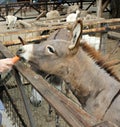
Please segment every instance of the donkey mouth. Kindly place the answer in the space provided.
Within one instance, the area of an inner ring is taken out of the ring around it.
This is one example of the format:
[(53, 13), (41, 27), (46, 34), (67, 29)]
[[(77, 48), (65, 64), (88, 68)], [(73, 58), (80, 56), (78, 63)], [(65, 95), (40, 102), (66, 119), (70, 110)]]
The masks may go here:
[(16, 54), (19, 58), (20, 56), (20, 59), (25, 61), (29, 61), (29, 58), (27, 54), (26, 56), (26, 51), (21, 48), (16, 52)]
[(16, 53), (16, 54), (20, 59), (20, 60), (24, 62), (27, 61), (22, 55), (21, 53), (20, 55), (19, 49)]

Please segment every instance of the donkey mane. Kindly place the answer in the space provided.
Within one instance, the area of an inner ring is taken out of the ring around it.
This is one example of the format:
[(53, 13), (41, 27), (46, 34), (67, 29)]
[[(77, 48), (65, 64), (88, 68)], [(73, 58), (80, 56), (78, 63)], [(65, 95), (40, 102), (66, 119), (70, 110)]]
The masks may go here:
[(111, 76), (113, 76), (116, 80), (120, 82), (120, 80), (116, 74), (115, 73), (113, 69), (113, 68), (110, 67), (108, 62), (107, 64), (106, 61), (104, 57), (102, 57), (101, 53), (95, 50), (96, 49), (90, 46), (86, 43), (81, 43), (80, 45), (85, 52), (94, 60), (97, 65), (98, 65), (103, 69)]

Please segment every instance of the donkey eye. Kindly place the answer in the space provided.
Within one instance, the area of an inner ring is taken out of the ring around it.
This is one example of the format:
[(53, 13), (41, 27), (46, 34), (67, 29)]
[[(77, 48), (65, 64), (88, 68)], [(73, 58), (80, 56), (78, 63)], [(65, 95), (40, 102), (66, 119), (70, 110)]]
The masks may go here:
[(54, 47), (50, 46), (47, 46), (47, 48), (48, 52), (53, 53), (55, 53), (55, 51)]

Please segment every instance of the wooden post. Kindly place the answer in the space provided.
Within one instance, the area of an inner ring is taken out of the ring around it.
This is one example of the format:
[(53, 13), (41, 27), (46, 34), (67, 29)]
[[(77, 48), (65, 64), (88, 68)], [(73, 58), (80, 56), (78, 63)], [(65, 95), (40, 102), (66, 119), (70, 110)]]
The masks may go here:
[(110, 2), (110, 0), (106, 0), (102, 6), (102, 13), (106, 7), (107, 7)]
[(103, 32), (100, 34), (100, 45), (99, 50), (105, 55), (107, 53), (106, 50), (107, 46), (106, 48), (107, 44), (106, 46), (107, 40), (107, 31)]
[(34, 3), (32, 2), (34, 1), (30, 0), (30, 4)]
[[(99, 50), (102, 50), (103, 54), (105, 54), (105, 46), (104, 42), (106, 41), (106, 35), (108, 35), (104, 32), (105, 33), (101, 33), (100, 36), (100, 45)], [(102, 0), (97, 0), (97, 17), (100, 18), (102, 17)], [(100, 26), (102, 25), (101, 23)], [(98, 27), (99, 27), (99, 26), (98, 25)]]
[(120, 0), (111, 0), (110, 4), (111, 14), (112, 18), (120, 18)]
[(102, 17), (102, 0), (97, 0), (97, 16), (98, 18)]
[(120, 40), (120, 33), (111, 31), (108, 32), (108, 37), (109, 37), (113, 39)]

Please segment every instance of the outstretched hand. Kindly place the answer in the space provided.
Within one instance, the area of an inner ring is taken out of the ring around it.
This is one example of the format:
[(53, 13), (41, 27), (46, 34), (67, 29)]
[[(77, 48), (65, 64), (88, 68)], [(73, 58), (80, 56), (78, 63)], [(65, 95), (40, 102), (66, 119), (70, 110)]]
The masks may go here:
[(0, 72), (4, 72), (11, 69), (14, 63), (12, 59), (13, 58), (4, 58), (6, 59), (1, 59), (0, 62)]

